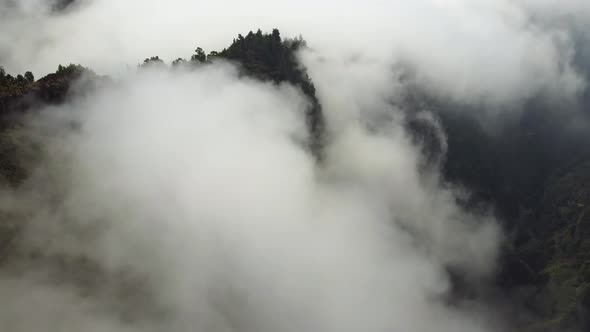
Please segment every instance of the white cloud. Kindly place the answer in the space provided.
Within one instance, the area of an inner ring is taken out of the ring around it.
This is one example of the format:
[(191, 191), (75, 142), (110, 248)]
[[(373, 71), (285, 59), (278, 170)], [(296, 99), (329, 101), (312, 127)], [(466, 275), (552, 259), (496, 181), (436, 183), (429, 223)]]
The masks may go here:
[[(20, 302), (3, 302), (2, 318), (17, 332), (29, 332), (33, 326), (57, 326), (102, 331), (155, 330), (188, 331), (381, 331), (387, 329), (410, 331), (487, 331), (479, 316), (445, 306), (442, 298), (450, 288), (444, 267), (452, 265), (475, 277), (483, 277), (493, 269), (499, 233), (491, 220), (465, 213), (456, 204), (451, 191), (440, 188), (436, 175), (425, 177), (418, 171), (419, 156), (395, 118), (381, 124), (382, 131), (371, 133), (357, 120), (362, 108), (384, 113), (396, 112), (379, 103), (379, 93), (350, 83), (323, 87), (322, 97), (329, 119), (339, 118), (330, 126), (334, 132), (324, 165), (319, 167), (300, 142), (306, 137), (302, 115), (307, 100), (290, 86), (276, 86), (238, 78), (233, 68), (221, 64), (203, 67), (191, 73), (151, 70), (129, 75), (87, 97), (46, 113), (40, 124), (59, 133), (42, 139), (51, 153), (43, 167), (28, 183), (34, 191), (17, 196), (15, 206), (32, 206), (24, 251), (36, 249), (50, 257), (55, 255), (81, 270), (39, 283), (33, 276), (48, 274), (39, 261), (27, 269), (18, 287), (40, 288)], [(33, 325), (26, 323), (33, 303), (62, 302), (60, 315), (44, 311)], [(128, 277), (139, 289), (130, 298), (117, 292)], [(84, 266), (95, 266), (94, 284), (82, 284)], [(324, 66), (325, 77), (344, 74), (340, 66)], [(365, 80), (380, 85), (382, 73), (365, 73)], [(70, 120), (81, 122), (81, 131), (63, 132)], [(16, 291), (8, 286), (0, 290), (5, 297)], [(346, 95), (350, 103), (338, 104), (335, 99)], [(75, 263), (82, 256), (87, 265)], [(5, 279), (0, 284), (15, 283)]]
[[(468, 214), (457, 205), (454, 191), (442, 183), (436, 169), (425, 172), (420, 166), (422, 157), (403, 131), (403, 113), (390, 105), (401, 89), (393, 66), (401, 62), (414, 66), (419, 82), (433, 92), (464, 101), (497, 104), (510, 103), (540, 92), (569, 97), (576, 94), (584, 82), (570, 64), (576, 48), (567, 29), (530, 20), (534, 15), (548, 15), (557, 4), (482, 0), (472, 1), (262, 1), (133, 1), (93, 0), (66, 14), (52, 14), (31, 1), (0, 22), (0, 59), (9, 71), (34, 70), (37, 75), (53, 70), (60, 63), (82, 63), (101, 73), (113, 74), (116, 82), (90, 95), (46, 111), (40, 125), (56, 132), (43, 141), (50, 154), (28, 185), (34, 190), (14, 193), (8, 206), (30, 210), (26, 245), (67, 259), (82, 258), (96, 265), (100, 296), (73, 282), (82, 277), (72, 273), (56, 287), (53, 279), (36, 279), (48, 273), (44, 266), (32, 266), (19, 282), (2, 275), (0, 293), (6, 298), (33, 288), (35, 294), (1, 305), (0, 321), (8, 321), (14, 332), (28, 332), (41, 326), (108, 331), (302, 331), (491, 331), (478, 314), (443, 303), (450, 286), (445, 268), (452, 266), (474, 278), (485, 278), (493, 270), (500, 235), (491, 217)], [(188, 55), (198, 45), (208, 50), (224, 48), (236, 34), (259, 28), (267, 31), (278, 26), (285, 37), (303, 34), (314, 50), (300, 55), (317, 88), (330, 133), (325, 163), (319, 166), (300, 144), (307, 136), (302, 113), (308, 102), (294, 87), (272, 85), (236, 77), (235, 68), (220, 63), (189, 72), (135, 71), (134, 65), (152, 54), (169, 60)], [(32, 322), (28, 310), (42, 303), (60, 303), (61, 312), (45, 311)], [(82, 124), (82, 132), (64, 131), (64, 123), (72, 119)], [(559, 15), (584, 8), (581, 2), (565, 6)], [(124, 297), (129, 282), (139, 289), (130, 297)]]
[(554, 2), (468, 0), (452, 1), (421, 0), (417, 1), (308, 1), (241, 1), (201, 2), (178, 0), (164, 4), (157, 0), (133, 1), (94, 0), (83, 3), (80, 10), (64, 15), (33, 15), (15, 16), (2, 23), (3, 34), (0, 38), (0, 54), (7, 69), (17, 71), (31, 69), (38, 73), (50, 72), (60, 63), (69, 62), (82, 63), (104, 73), (120, 73), (148, 56), (157, 55), (169, 60), (188, 55), (198, 45), (208, 50), (225, 47), (237, 34), (260, 28), (267, 31), (278, 26), (287, 37), (303, 34), (312, 46), (324, 54), (365, 54), (392, 63), (403, 61), (416, 67), (423, 83), (437, 92), (463, 100), (497, 103), (512, 102), (543, 91), (571, 98), (581, 88), (583, 81), (571, 67), (571, 56), (575, 52), (567, 31), (531, 22), (532, 17), (544, 16), (546, 20), (568, 13), (583, 18), (588, 12), (584, 1)]

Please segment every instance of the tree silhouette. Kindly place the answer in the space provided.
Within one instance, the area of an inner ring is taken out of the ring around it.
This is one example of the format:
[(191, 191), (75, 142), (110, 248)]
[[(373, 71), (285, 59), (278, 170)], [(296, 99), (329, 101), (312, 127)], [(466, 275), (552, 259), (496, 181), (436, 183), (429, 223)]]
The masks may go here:
[(191, 61), (193, 62), (197, 62), (202, 63), (206, 62), (207, 58), (207, 56), (201, 47), (197, 47), (194, 54), (191, 57)]
[(25, 78), (27, 82), (31, 83), (35, 81), (34, 76), (32, 73), (33, 72), (27, 71), (24, 75)]
[(186, 60), (183, 58), (178, 58), (172, 62), (172, 66), (175, 67), (186, 64)]
[(159, 56), (153, 56), (149, 58), (147, 58), (145, 59), (142, 64), (139, 65), (140, 68), (145, 68), (155, 66), (161, 66), (161, 67), (165, 66), (165, 65), (164, 61), (159, 58)]

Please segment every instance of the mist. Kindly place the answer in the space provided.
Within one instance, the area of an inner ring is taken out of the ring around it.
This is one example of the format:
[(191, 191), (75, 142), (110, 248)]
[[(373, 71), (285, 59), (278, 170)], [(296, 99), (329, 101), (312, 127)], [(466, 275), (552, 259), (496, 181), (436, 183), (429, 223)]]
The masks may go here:
[(312, 47), (325, 56), (331, 55), (344, 59), (361, 56), (382, 61), (386, 69), (395, 64), (402, 63), (415, 69), (417, 82), (440, 95), (463, 101), (496, 105), (511, 103), (542, 93), (559, 98), (575, 98), (585, 87), (585, 77), (579, 74), (573, 58), (580, 47), (573, 38), (573, 26), (588, 23), (590, 10), (584, 1), (465, 0), (447, 1), (427, 0), (411, 1), (325, 1), (320, 3), (312, 1), (225, 1), (205, 4), (186, 0), (177, 0), (171, 6), (162, 6), (160, 1), (131, 1), (93, 0), (77, 1), (58, 13), (49, 9), (55, 3), (30, 0), (15, 2), (4, 0), (3, 19), (0, 26), (5, 32), (0, 39), (0, 60), (8, 71), (32, 70), (36, 74), (46, 74), (61, 62), (82, 63), (104, 74), (123, 74), (146, 56), (157, 55), (168, 61), (190, 53), (197, 45), (209, 51), (219, 49), (228, 44), (238, 31), (261, 30), (268, 31), (277, 26), (287, 36), (303, 35)]
[[(176, 0), (165, 5), (155, 0), (134, 1), (90, 0), (70, 3), (4, 0), (0, 4), (0, 63), (10, 72), (33, 71), (37, 77), (52, 71), (61, 63), (81, 63), (113, 79), (84, 94), (74, 95), (64, 104), (44, 107), (26, 120), (25, 137), (41, 148), (40, 163), (20, 187), (0, 191), (0, 204), (6, 217), (26, 226), (14, 255), (0, 271), (0, 297), (14, 299), (0, 304), (0, 323), (13, 332), (54, 331), (318, 331), (503, 331), (512, 323), (502, 310), (477, 299), (457, 299), (450, 271), (456, 271), (481, 293), (494, 277), (504, 236), (492, 206), (468, 210), (461, 204), (471, 191), (447, 181), (441, 171), (447, 151), (446, 132), (427, 108), (418, 115), (435, 129), (442, 154), (433, 162), (424, 155), (424, 147), (411, 136), (406, 126), (408, 113), (401, 103), (409, 81), (430, 94), (455, 102), (492, 108), (494, 115), (512, 111), (534, 95), (574, 104), (586, 89), (585, 41), (579, 33), (590, 15), (586, 2), (461, 0), (379, 1), (222, 1), (204, 3)], [(313, 79), (326, 121), (326, 137), (321, 161), (309, 150), (305, 111), (311, 102), (299, 89), (287, 83), (273, 84), (242, 76), (238, 65), (221, 61), (193, 68), (136, 68), (139, 61), (155, 54), (168, 61), (189, 54), (196, 46), (218, 51), (238, 34), (259, 28), (266, 31), (279, 26), (284, 37), (303, 35), (310, 47), (299, 52), (299, 60)]]
[[(410, 331), (488, 331), (486, 313), (446, 304), (445, 296), (451, 291), (446, 268), (453, 265), (476, 280), (484, 280), (493, 271), (500, 234), (491, 216), (470, 214), (458, 208), (452, 189), (443, 187), (436, 174), (422, 175), (419, 166), (421, 157), (397, 120), (392, 119), (377, 132), (369, 130), (354, 116), (368, 99), (367, 92), (352, 93), (335, 86), (331, 93), (350, 97), (348, 109), (330, 107), (338, 101), (326, 99), (326, 111), (340, 117), (322, 166), (302, 143), (307, 137), (303, 112), (308, 102), (304, 96), (290, 85), (276, 86), (238, 77), (236, 67), (221, 63), (187, 72), (150, 69), (125, 77), (86, 97), (80, 97), (63, 106), (41, 112), (42, 117), (30, 121), (47, 154), (42, 165), (19, 191), (8, 193), (12, 212), (27, 211), (27, 228), (19, 253), (25, 258), (36, 252), (41, 258), (22, 260), (2, 274), (0, 292), (19, 301), (3, 303), (2, 320), (12, 331), (32, 331), (49, 325), (58, 330), (82, 329), (89, 331), (167, 330), (176, 331), (343, 331), (400, 329)], [(380, 112), (397, 112), (389, 107)]]

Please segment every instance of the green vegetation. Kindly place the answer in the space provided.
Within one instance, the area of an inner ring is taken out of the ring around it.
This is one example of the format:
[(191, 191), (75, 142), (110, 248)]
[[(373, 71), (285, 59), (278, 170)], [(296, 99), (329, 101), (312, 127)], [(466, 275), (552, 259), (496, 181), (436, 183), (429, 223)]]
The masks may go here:
[(25, 72), (24, 75), (20, 75), (20, 74), (15, 77), (5, 72), (4, 68), (0, 67), (0, 95), (16, 95), (21, 94), (24, 89), (25, 89), (35, 81), (33, 74), (29, 71)]
[(191, 57), (191, 61), (197, 63), (203, 63), (207, 61), (207, 56), (201, 47), (197, 47), (194, 54)]
[(164, 66), (165, 64), (163, 60), (162, 60), (157, 56), (152, 56), (154, 57), (146, 58), (143, 62), (143, 63), (138, 66), (141, 68), (143, 68), (155, 66)]
[(553, 322), (561, 327), (566, 327), (580, 318), (578, 308), (590, 306), (590, 160), (584, 160), (568, 167), (550, 179), (545, 192), (544, 204), (546, 208), (541, 215), (541, 222), (547, 224), (545, 232), (540, 234), (545, 238), (546, 249), (550, 252), (547, 266), (542, 272), (547, 278), (546, 287), (554, 299), (552, 308)]
[(68, 66), (64, 66), (60, 64), (55, 74), (60, 76), (64, 76), (79, 75), (86, 71), (89, 71), (89, 69), (80, 65), (76, 64), (69, 64)]

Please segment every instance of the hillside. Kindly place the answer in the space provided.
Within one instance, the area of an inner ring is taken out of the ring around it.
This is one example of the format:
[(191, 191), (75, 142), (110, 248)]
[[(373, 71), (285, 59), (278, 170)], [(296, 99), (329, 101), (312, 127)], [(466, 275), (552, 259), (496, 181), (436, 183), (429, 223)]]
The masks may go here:
[[(510, 294), (526, 290), (522, 300), (526, 307), (542, 318), (540, 323), (530, 326), (531, 330), (542, 331), (579, 325), (589, 326), (590, 306), (590, 136), (565, 129), (569, 122), (554, 112), (553, 105), (540, 98), (531, 98), (518, 119), (507, 119), (498, 131), (490, 131), (480, 119), (468, 116), (470, 105), (458, 105), (429, 96), (420, 96), (418, 102), (408, 99), (403, 104), (409, 119), (427, 105), (439, 119), (448, 137), (448, 152), (441, 167), (446, 181), (467, 187), (473, 194), (467, 202), (461, 202), (469, 209), (477, 210), (483, 206), (492, 206), (509, 236), (505, 245), (500, 269), (494, 285)], [(37, 112), (44, 106), (62, 104), (72, 96), (94, 89), (99, 84), (110, 84), (109, 79), (95, 74), (89, 69), (76, 65), (60, 66), (56, 72), (36, 80), (30, 72), (14, 77), (0, 71), (0, 175), (3, 183), (14, 188), (21, 186), (39, 160), (40, 150), (21, 131), (26, 115)], [(199, 47), (188, 61), (180, 57), (169, 66), (205, 66), (221, 59), (239, 64), (242, 75), (274, 84), (291, 83), (309, 98), (310, 105), (305, 114), (309, 138), (308, 147), (318, 162), (322, 163), (322, 148), (326, 139), (324, 114), (311, 77), (297, 60), (297, 51), (307, 46), (302, 39), (282, 39), (277, 29), (266, 35), (259, 31), (236, 37), (228, 48), (207, 54)], [(410, 120), (406, 128), (425, 147), (423, 152), (436, 157), (443, 149), (429, 127)], [(8, 261), (21, 226), (9, 221), (15, 219), (9, 216), (0, 223), (0, 259)], [(165, 65), (156, 55), (145, 60), (138, 68), (154, 65)], [(585, 104), (580, 107), (587, 113), (590, 105)]]

